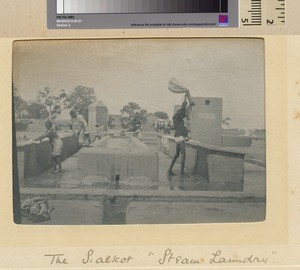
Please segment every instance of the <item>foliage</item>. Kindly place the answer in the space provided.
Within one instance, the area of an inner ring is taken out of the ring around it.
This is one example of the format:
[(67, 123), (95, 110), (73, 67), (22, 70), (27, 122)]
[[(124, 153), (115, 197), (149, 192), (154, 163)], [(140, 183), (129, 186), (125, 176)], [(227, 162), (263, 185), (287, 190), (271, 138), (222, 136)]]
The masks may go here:
[(30, 101), (27, 107), (28, 114), (28, 118), (35, 119), (44, 119), (50, 116), (49, 112), (44, 104), (42, 104), (36, 101), (32, 101), (31, 103)]
[(136, 126), (146, 122), (147, 112), (145, 109), (141, 109), (139, 112), (135, 112), (132, 116), (131, 119), (131, 123), (134, 129), (135, 129)]
[(44, 90), (40, 91), (38, 96), (36, 99), (36, 103), (34, 102), (30, 105), (34, 106), (34, 109), (38, 107), (43, 108), (43, 106), (47, 110), (49, 118), (51, 119), (55, 119), (61, 112), (65, 107), (66, 109), (66, 98), (67, 96), (64, 90), (61, 90), (60, 94), (55, 96), (54, 91), (54, 90), (49, 87), (45, 87)]
[(95, 102), (96, 100), (96, 96), (95, 91), (93, 88), (80, 85), (75, 87), (73, 91), (66, 98), (65, 104), (66, 103), (68, 108), (76, 110), (79, 113), (83, 115), (87, 122), (88, 120), (88, 106)]
[(154, 113), (155, 115), (161, 119), (169, 119), (168, 114), (162, 111), (158, 111)]
[(18, 118), (22, 118), (22, 113), (27, 110), (27, 106), (28, 106), (27, 102), (19, 96), (17, 94), (17, 89), (13, 84), (13, 96), (14, 108), (15, 112), (18, 117)]
[(131, 115), (141, 110), (141, 108), (139, 104), (133, 102), (129, 102), (127, 105), (123, 106), (123, 107), (120, 112), (122, 113), (122, 115), (126, 114), (130, 116)]
[(18, 118), (22, 118), (23, 117), (23, 113), (25, 112), (25, 114), (28, 106), (28, 105), (26, 101), (19, 96), (14, 96), (14, 108), (15, 112), (18, 117)]
[(130, 127), (130, 123), (129, 118), (128, 116), (122, 116), (121, 118), (122, 128), (124, 129), (128, 129)]
[(146, 110), (141, 108), (139, 104), (132, 102), (130, 102), (122, 108), (120, 112), (121, 112), (122, 116), (121, 120), (122, 122), (123, 128), (127, 128), (127, 127), (132, 131), (134, 131), (139, 123), (140, 126), (141, 124), (146, 122), (147, 112)]
[(17, 95), (17, 89), (13, 86), (14, 101), (14, 105), (15, 111), (19, 116), (23, 111), (27, 111), (28, 115), (26, 115), (30, 118), (36, 119), (49, 117), (50, 119), (54, 119), (60, 114), (63, 109), (75, 109), (76, 111), (84, 116), (87, 121), (88, 119), (88, 106), (96, 101), (96, 97), (95, 90), (92, 88), (80, 85), (75, 87), (72, 92), (68, 96), (65, 91), (66, 90), (61, 90), (58, 95), (54, 93), (54, 89), (47, 87), (40, 91), (35, 101), (27, 102)]

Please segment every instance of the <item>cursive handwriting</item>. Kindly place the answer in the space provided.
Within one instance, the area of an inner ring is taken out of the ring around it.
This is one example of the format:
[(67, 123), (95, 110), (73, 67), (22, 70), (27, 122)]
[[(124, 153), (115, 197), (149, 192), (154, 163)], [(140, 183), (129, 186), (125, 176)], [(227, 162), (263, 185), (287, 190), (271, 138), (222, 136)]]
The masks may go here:
[[(145, 253), (146, 258), (153, 257), (153, 260), (160, 265), (173, 265), (175, 264), (185, 266), (211, 264), (209, 265), (240, 264), (248, 265), (251, 264), (267, 264), (273, 258), (265, 255), (261, 256), (250, 254), (245, 256), (235, 255), (227, 256), (229, 255), (224, 255), (222, 250), (217, 250), (213, 252), (207, 257), (203, 254), (196, 257), (179, 254), (174, 251), (170, 248), (167, 248), (161, 253), (156, 256), (153, 251)], [(99, 256), (93, 249), (89, 249), (83, 256), (78, 258), (81, 264), (85, 265), (89, 265), (104, 264), (125, 265), (130, 263), (134, 261), (134, 257), (131, 255), (121, 255), (117, 254), (103, 255)], [(65, 265), (69, 264), (69, 260), (65, 254), (61, 253), (44, 254), (44, 256), (48, 258), (50, 265)], [(273, 251), (271, 256), (275, 256), (278, 252)]]
[(91, 264), (95, 263), (96, 264), (113, 264), (111, 263), (124, 264), (129, 263), (133, 258), (131, 255), (123, 257), (121, 256), (115, 255), (111, 256), (109, 255), (105, 257), (97, 256), (94, 255), (94, 251), (95, 250), (91, 249), (87, 252), (86, 257), (82, 259), (82, 263), (85, 264)]
[(67, 259), (66, 259), (64, 254), (46, 254), (43, 256), (50, 257), (51, 259), (50, 263), (51, 265), (54, 264), (68, 264), (68, 263)]
[(225, 264), (230, 263), (245, 264), (260, 263), (267, 264), (268, 260), (268, 257), (260, 257), (254, 256), (252, 253), (251, 255), (239, 258), (240, 257), (235, 256), (231, 258), (230, 258), (223, 256), (221, 250), (215, 251), (217, 252), (212, 253), (212, 257), (209, 261), (210, 264)]
[(202, 259), (188, 258), (178, 255), (176, 257), (170, 248), (166, 249), (163, 255), (163, 257), (158, 260), (159, 264), (163, 265), (167, 263), (186, 264), (184, 265), (195, 264), (199, 264), (204, 262), (204, 260)]

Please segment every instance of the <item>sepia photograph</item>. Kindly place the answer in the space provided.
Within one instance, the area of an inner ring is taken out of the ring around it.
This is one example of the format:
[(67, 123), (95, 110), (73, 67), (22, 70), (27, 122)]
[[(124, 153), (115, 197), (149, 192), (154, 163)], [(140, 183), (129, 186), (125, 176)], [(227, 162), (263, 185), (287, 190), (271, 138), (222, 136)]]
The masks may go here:
[(300, 121), (300, 29), (297, 25), (300, 0), (245, 1), (231, 0), (174, 1), (128, 0), (120, 4), (120, 0), (47, 0), (3, 1), (4, 13), (0, 16), (1, 96), (0, 100), (1, 136), (0, 229), (0, 269), (87, 269), (92, 268), (115, 269), (175, 269), (294, 268), (299, 266), (300, 236), (299, 218), (300, 204), (299, 161)]
[(13, 42), (12, 80), (14, 145), (13, 150), (14, 220), (16, 224), (39, 225), (118, 225), (147, 224), (185, 224), (263, 222), (266, 216), (266, 143), (265, 108), (265, 55), (264, 38), (205, 38), (171, 39), (154, 39), (27, 40)]

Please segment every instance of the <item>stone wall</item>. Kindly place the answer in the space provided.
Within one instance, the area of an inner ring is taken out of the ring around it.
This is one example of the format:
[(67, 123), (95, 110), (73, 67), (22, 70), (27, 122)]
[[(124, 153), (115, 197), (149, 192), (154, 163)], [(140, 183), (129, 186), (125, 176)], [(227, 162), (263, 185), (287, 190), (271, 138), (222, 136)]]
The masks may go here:
[[(202, 177), (206, 179), (211, 182), (232, 183), (243, 183), (244, 175), (244, 158), (245, 154), (240, 152), (235, 151), (220, 147), (210, 145), (202, 144), (198, 142), (194, 141), (190, 141), (186, 143), (186, 161), (185, 166), (193, 172), (191, 173), (198, 173)], [(161, 136), (161, 150), (166, 154), (173, 158), (176, 148), (176, 144), (173, 137), (169, 136)]]
[(217, 146), (221, 146), (222, 126), (222, 102), (223, 104), (222, 98), (206, 97), (193, 97), (192, 99), (195, 103), (195, 107), (193, 116), (190, 122), (191, 136), (193, 140), (198, 141), (202, 143), (209, 144)]
[[(51, 154), (51, 146), (48, 139), (44, 139), (41, 143), (37, 144), (30, 142), (24, 142), (17, 144), (17, 149), (16, 149), (18, 160), (18, 164), (19, 178), (21, 182), (24, 178), (28, 177), (35, 176), (47, 170), (53, 166), (53, 162)], [(61, 138), (63, 142), (63, 151), (62, 158), (63, 160), (77, 152), (79, 150), (79, 146), (77, 141), (73, 135), (69, 135), (63, 136)]]
[(247, 147), (251, 146), (252, 142), (252, 138), (247, 136), (222, 136), (222, 147)]

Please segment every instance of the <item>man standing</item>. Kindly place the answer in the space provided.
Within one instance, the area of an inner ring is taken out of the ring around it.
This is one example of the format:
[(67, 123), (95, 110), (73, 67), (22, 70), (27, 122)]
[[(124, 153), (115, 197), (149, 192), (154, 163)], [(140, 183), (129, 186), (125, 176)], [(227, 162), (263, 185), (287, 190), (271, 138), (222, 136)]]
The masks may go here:
[(71, 118), (71, 125), (73, 130), (74, 130), (73, 127), (74, 124), (77, 124), (77, 128), (79, 128), (80, 129), (76, 130), (76, 134), (78, 139), (78, 142), (80, 146), (89, 146), (90, 142), (91, 144), (90, 134), (89, 132), (87, 123), (84, 118), (81, 114), (77, 114), (75, 110), (71, 110), (69, 114), (70, 114)]
[[(189, 114), (191, 110), (191, 106), (192, 108), (194, 106), (194, 102), (191, 101), (191, 97), (189, 92), (187, 91), (185, 95), (185, 99), (180, 109), (179, 108), (173, 117), (173, 122), (175, 131), (174, 138), (175, 136), (176, 148), (176, 152), (174, 157), (173, 158), (167, 173), (169, 176), (173, 176), (174, 174), (172, 170), (175, 163), (180, 154), (181, 154), (181, 168), (180, 173), (181, 177), (189, 177), (184, 174), (185, 160), (186, 156), (185, 147), (185, 142), (189, 140), (189, 130), (185, 127), (184, 120), (185, 117), (189, 118)], [(189, 106), (188, 104), (189, 101)]]

